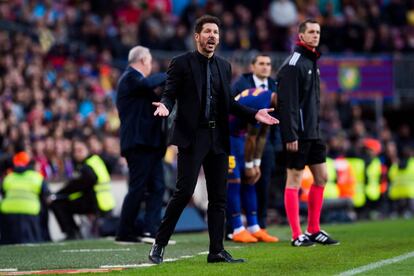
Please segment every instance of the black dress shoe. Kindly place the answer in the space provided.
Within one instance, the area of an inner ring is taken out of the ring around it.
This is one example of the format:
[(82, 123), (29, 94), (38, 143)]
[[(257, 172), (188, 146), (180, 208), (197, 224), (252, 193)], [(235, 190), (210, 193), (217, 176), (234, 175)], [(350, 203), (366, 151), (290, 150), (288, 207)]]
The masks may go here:
[(138, 237), (130, 236), (119, 236), (115, 237), (115, 243), (122, 245), (128, 245), (140, 243), (140, 241), (136, 238)]
[(70, 232), (66, 234), (66, 238), (64, 240), (66, 241), (79, 240), (83, 239), (82, 234), (78, 231), (72, 231), (74, 232)]
[(151, 262), (155, 264), (159, 264), (163, 262), (164, 248), (164, 246), (155, 243), (153, 244), (148, 257)]
[(224, 262), (231, 263), (242, 263), (246, 261), (243, 259), (234, 259), (227, 251), (223, 250), (220, 252), (215, 254), (209, 253), (207, 258), (207, 262), (210, 263)]

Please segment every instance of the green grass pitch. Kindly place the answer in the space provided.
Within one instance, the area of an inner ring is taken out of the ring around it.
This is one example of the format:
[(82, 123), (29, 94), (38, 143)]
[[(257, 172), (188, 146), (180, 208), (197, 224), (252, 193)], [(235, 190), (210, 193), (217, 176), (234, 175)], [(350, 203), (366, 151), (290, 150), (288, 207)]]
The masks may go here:
[(208, 247), (208, 233), (184, 234), (179, 234), (172, 237), (177, 241), (177, 245), (169, 245), (166, 249), (165, 259), (178, 259), (157, 266), (145, 267), (135, 267), (140, 264), (148, 263), (147, 255), (150, 248), (149, 244), (125, 245), (117, 245), (111, 240), (105, 239), (58, 243), (48, 243), (35, 245), (0, 246), (0, 274), (17, 273), (28, 271), (70, 269), (86, 269), (111, 268), (115, 266), (132, 267), (108, 272), (109, 274), (142, 275), (259, 275), (336, 275), (357, 268), (400, 256), (409, 254), (407, 258), (388, 264), (384, 263), (361, 273), (361, 275), (414, 275), (414, 219), (392, 220), (335, 225), (323, 225), (324, 229), (342, 242), (340, 246), (323, 246), (319, 245), (309, 248), (295, 248), (290, 245), (290, 230), (286, 227), (270, 227), (269, 232), (278, 236), (282, 241), (274, 244), (266, 244), (262, 243), (246, 245), (226, 242), (225, 246), (235, 258), (242, 257), (248, 260), (244, 264), (206, 264), (206, 254)]

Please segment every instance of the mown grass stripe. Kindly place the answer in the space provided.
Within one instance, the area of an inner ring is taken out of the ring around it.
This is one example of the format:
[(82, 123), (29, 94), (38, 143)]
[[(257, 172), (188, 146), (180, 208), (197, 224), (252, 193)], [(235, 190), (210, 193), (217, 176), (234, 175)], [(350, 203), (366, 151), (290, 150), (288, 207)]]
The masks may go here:
[(131, 249), (129, 248), (120, 248), (118, 249), (75, 249), (61, 250), (62, 253), (81, 253), (98, 252), (110, 252), (127, 251), (131, 251)]
[(401, 255), (393, 258), (387, 259), (377, 262), (366, 265), (353, 269), (338, 274), (338, 276), (349, 276), (359, 274), (368, 271), (376, 269), (381, 267), (387, 265), (403, 261), (404, 260), (414, 257), (414, 251), (413, 251), (406, 254)]
[(115, 265), (103, 265), (99, 267), (101, 268), (131, 268), (148, 267), (153, 266), (156, 264), (147, 263), (143, 263), (141, 264), (131, 264)]

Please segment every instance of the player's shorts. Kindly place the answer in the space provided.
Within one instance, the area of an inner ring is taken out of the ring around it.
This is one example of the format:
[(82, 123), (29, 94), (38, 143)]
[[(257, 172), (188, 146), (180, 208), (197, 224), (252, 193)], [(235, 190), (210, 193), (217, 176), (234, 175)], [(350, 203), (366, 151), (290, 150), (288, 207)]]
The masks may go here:
[(228, 176), (228, 180), (240, 180), (242, 175), (242, 172), (244, 172), (244, 156), (245, 138), (243, 137), (238, 137), (230, 136), (230, 150), (229, 161)]
[(284, 149), (286, 160), (286, 168), (292, 169), (303, 170), (305, 167), (305, 165), (311, 165), (325, 163), (326, 161), (326, 146), (324, 142), (320, 139), (314, 140), (298, 140), (298, 152), (291, 152), (286, 150), (286, 144), (284, 145), (285, 149)]

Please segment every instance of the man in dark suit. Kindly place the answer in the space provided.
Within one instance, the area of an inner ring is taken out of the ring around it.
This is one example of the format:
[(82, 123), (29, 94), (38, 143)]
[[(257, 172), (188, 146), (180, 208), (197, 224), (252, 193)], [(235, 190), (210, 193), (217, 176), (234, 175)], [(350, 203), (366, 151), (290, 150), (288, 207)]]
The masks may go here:
[(234, 97), (241, 92), (246, 89), (255, 88), (261, 88), (265, 90), (270, 90), (275, 92), (277, 87), (274, 79), (270, 78), (272, 68), (270, 56), (266, 54), (262, 53), (257, 53), (253, 58), (251, 62), (250, 68), (251, 72), (241, 75), (240, 78), (235, 81), (232, 87), (232, 93)]
[[(274, 125), (270, 129), (266, 144), (261, 160), (256, 160), (256, 166), (260, 167), (261, 175), (259, 180), (255, 185), (258, 205), (257, 214), (260, 228), (265, 229), (266, 225), (268, 200), (268, 191), (272, 173), (275, 168), (276, 155), (283, 150), (283, 143), (282, 145), (280, 130), (278, 125)], [(232, 91), (234, 97), (243, 91), (250, 88), (261, 88), (265, 90), (269, 90), (275, 92), (277, 88), (275, 80), (270, 77), (272, 68), (270, 55), (259, 53), (253, 57), (250, 67), (251, 73), (245, 73), (232, 85)], [(228, 222), (227, 229), (227, 233), (232, 233), (231, 225)]]
[(195, 29), (196, 51), (187, 53), (174, 58), (171, 62), (168, 71), (168, 76), (164, 93), (160, 102), (153, 103), (157, 108), (154, 115), (159, 116), (168, 116), (177, 101), (176, 119), (172, 129), (171, 143), (178, 146), (178, 172), (176, 190), (169, 203), (149, 255), (150, 261), (159, 265), (163, 260), (164, 249), (173, 233), (177, 222), (183, 210), (191, 198), (195, 188), (200, 168), (203, 166), (206, 179), (209, 203), (207, 212), (210, 243), (209, 253), (207, 258), (207, 262), (243, 262), (242, 259), (235, 260), (223, 247), (223, 241), (225, 217), (227, 176), (229, 145), (229, 134), (228, 117), (230, 112), (251, 122), (259, 121), (269, 124), (274, 124), (279, 122), (267, 113), (273, 109), (262, 109), (258, 111), (245, 107), (235, 102), (231, 95), (230, 87), (231, 75), (231, 67), (228, 62), (214, 54), (216, 48), (219, 42), (219, 22), (218, 18), (206, 15), (199, 18), (196, 23)]
[[(155, 93), (154, 89), (164, 83), (166, 79), (166, 73), (159, 73), (148, 76), (151, 72), (152, 66), (152, 57), (148, 48), (137, 46), (130, 50), (128, 58), (129, 65), (119, 80), (117, 90), (117, 107), (121, 123), (120, 130), (121, 155), (126, 158), (129, 170), (128, 192), (123, 202), (119, 227), (117, 233), (116, 241), (122, 243), (138, 242), (137, 236), (154, 237), (161, 219), (162, 200), (165, 187), (163, 176), (162, 159), (166, 149), (165, 139), (162, 129), (163, 119), (153, 116), (153, 109), (152, 102), (159, 101), (160, 96)], [(146, 207), (144, 222), (140, 227), (138, 223), (138, 214), (145, 192), (147, 192)]]

